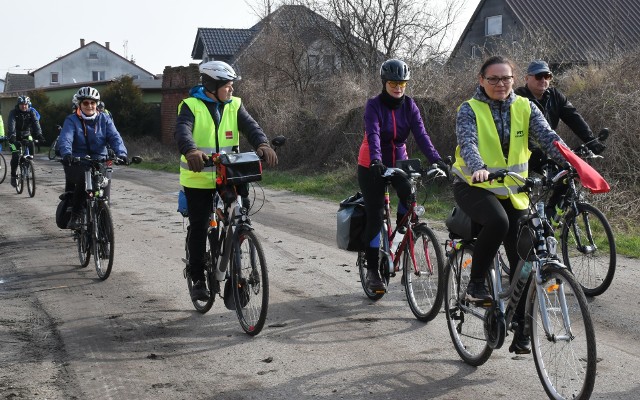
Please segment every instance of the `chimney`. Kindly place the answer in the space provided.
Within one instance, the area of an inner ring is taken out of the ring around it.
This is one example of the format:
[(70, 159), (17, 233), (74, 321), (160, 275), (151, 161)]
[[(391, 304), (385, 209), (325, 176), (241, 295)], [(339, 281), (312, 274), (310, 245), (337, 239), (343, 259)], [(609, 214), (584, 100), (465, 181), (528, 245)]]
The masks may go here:
[(85, 45), (85, 39), (81, 38), (80, 41), (80, 47), (84, 47)]
[(105, 47), (108, 49), (110, 49), (110, 42), (105, 42)]

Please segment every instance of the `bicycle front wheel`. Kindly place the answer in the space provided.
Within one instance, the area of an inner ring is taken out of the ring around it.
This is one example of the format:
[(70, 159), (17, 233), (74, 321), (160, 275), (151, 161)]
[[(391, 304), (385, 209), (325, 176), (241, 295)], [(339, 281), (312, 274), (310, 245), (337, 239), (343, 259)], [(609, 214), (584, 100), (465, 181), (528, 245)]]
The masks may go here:
[[(588, 399), (594, 387), (596, 372), (596, 346), (594, 330), (585, 295), (573, 276), (567, 269), (554, 267), (545, 270), (543, 266), (543, 282), (541, 286), (531, 289), (527, 317), (530, 328), (533, 354), (537, 372), (546, 392), (550, 398), (575, 399)], [(543, 323), (546, 319), (549, 324), (549, 332), (545, 331)]]
[(266, 260), (261, 246), (253, 231), (247, 229), (238, 232), (237, 241), (234, 245), (232, 260), (231, 281), (236, 312), (242, 329), (251, 336), (257, 335), (262, 329), (266, 320), (269, 296), (269, 285)]
[(484, 326), (486, 309), (475, 306), (464, 299), (467, 286), (469, 282), (473, 255), (473, 246), (468, 244), (454, 250), (448, 258), (448, 263), (444, 275), (445, 280), (444, 301), (444, 308), (449, 332), (455, 349), (464, 362), (473, 366), (480, 366), (488, 360), (493, 350), (489, 345), (486, 338)]
[(34, 197), (36, 192), (36, 181), (34, 165), (31, 160), (27, 160), (25, 164), (25, 177), (26, 181), (27, 191), (30, 197)]
[(83, 209), (82, 214), (82, 228), (75, 231), (74, 234), (74, 240), (76, 240), (77, 248), (77, 252), (80, 264), (80, 268), (84, 268), (88, 266), (90, 260), (91, 246), (91, 242), (92, 244), (89, 228), (87, 224), (87, 213), (86, 209)]
[(15, 188), (17, 193), (20, 194), (23, 192), (24, 188), (24, 177), (26, 173), (25, 169), (24, 162), (20, 162), (17, 168), (16, 169), (16, 186)]
[(7, 164), (4, 155), (0, 154), (0, 184), (3, 183), (6, 177), (7, 171)]
[(586, 203), (577, 203), (578, 214), (574, 215), (573, 210), (567, 214), (561, 236), (562, 252), (564, 264), (571, 270), (587, 296), (598, 296), (607, 290), (613, 279), (616, 266), (616, 246), (611, 226), (603, 213), (595, 207)]
[(426, 322), (435, 318), (441, 309), (443, 298), (443, 276), (444, 262), (442, 252), (435, 234), (426, 224), (419, 224), (414, 229), (414, 245), (413, 252), (415, 256), (415, 268), (412, 260), (410, 248), (405, 248), (403, 252), (403, 260), (404, 268), (403, 272), (405, 291), (408, 302), (412, 312), (418, 320)]
[(112, 219), (109, 207), (107, 203), (101, 201), (97, 203), (95, 218), (95, 222), (96, 232), (93, 239), (93, 245), (94, 263), (98, 277), (102, 280), (106, 280), (109, 276), (112, 269), (114, 257), (114, 232)]

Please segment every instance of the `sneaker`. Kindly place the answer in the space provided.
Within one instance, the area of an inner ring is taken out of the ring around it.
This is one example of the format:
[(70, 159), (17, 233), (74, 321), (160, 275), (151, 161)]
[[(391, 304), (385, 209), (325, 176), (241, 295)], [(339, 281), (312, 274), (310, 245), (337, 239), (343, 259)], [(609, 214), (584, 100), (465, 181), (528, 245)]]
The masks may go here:
[(73, 213), (67, 224), (67, 229), (77, 230), (81, 228), (82, 225), (81, 216), (78, 214)]
[(465, 300), (475, 303), (482, 303), (482, 305), (490, 305), (493, 299), (491, 295), (488, 291), (484, 282), (485, 281), (473, 281), (473, 280), (469, 282), (465, 295)]
[(379, 273), (378, 269), (368, 269), (366, 279), (366, 283), (367, 287), (370, 291), (378, 293), (378, 292), (382, 292), (382, 293), (386, 292), (386, 287), (384, 283), (381, 279)]
[(15, 188), (17, 185), (17, 181), (16, 176), (11, 176), (11, 178), (10, 182), (11, 186)]
[(524, 326), (524, 322), (520, 322), (514, 330), (514, 336), (513, 341), (509, 348), (509, 352), (514, 353), (519, 355), (523, 354), (527, 354), (531, 353), (530, 339), (529, 335), (523, 333)]
[(191, 288), (190, 294), (192, 301), (207, 301), (209, 298), (209, 294), (204, 280), (199, 280), (194, 282)]

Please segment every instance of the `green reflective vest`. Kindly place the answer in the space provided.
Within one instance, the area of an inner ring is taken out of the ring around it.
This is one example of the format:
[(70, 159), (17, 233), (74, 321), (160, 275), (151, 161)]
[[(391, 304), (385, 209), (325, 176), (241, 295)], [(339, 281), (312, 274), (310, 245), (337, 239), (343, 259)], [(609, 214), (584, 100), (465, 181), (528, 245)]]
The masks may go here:
[[(239, 145), (239, 135), (237, 115), (241, 105), (241, 99), (237, 97), (232, 97), (231, 102), (224, 105), (224, 111), (217, 132), (211, 114), (203, 101), (193, 97), (189, 97), (181, 102), (178, 107), (178, 115), (183, 104), (187, 104), (194, 116), (193, 139), (198, 149), (209, 155), (224, 152), (229, 153)], [(180, 162), (180, 184), (185, 187), (204, 189), (211, 189), (216, 187), (216, 175), (215, 166), (204, 168), (200, 173), (189, 170), (186, 158), (182, 154)]]
[[(478, 150), (490, 173), (503, 169), (518, 173), (524, 177), (528, 177), (528, 162), (530, 155), (528, 147), (529, 124), (531, 109), (529, 100), (523, 97), (516, 96), (516, 100), (510, 105), (510, 137), (508, 157), (505, 161), (497, 129), (488, 104), (475, 99), (467, 100), (475, 114), (478, 137)], [(456, 146), (456, 160), (453, 166), (453, 172), (467, 181), (468, 184), (488, 190), (496, 194), (498, 198), (505, 199), (509, 197), (515, 209), (526, 209), (529, 203), (529, 199), (526, 193), (517, 193), (518, 182), (507, 176), (503, 183), (493, 182), (472, 183), (472, 172), (466, 165), (460, 154), (460, 147)]]

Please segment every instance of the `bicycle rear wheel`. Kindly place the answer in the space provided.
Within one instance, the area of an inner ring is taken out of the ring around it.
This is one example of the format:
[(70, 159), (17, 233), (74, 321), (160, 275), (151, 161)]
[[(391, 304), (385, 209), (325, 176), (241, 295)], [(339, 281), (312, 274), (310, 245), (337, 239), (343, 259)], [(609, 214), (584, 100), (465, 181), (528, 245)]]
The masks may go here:
[(434, 319), (441, 309), (443, 298), (444, 261), (441, 248), (434, 232), (425, 224), (419, 224), (414, 227), (414, 251), (416, 263), (415, 269), (411, 257), (410, 250), (407, 246), (403, 251), (403, 260), (404, 268), (403, 272), (405, 291), (410, 308), (417, 319), (424, 322)]
[(7, 164), (4, 155), (0, 154), (0, 184), (3, 183), (6, 177), (7, 173)]
[(31, 160), (27, 160), (25, 164), (25, 177), (26, 181), (27, 191), (30, 197), (34, 197), (36, 192), (36, 181), (34, 165)]
[(488, 344), (484, 330), (486, 310), (464, 301), (465, 292), (470, 278), (473, 252), (473, 245), (464, 245), (458, 249), (454, 250), (448, 259), (448, 263), (444, 275), (445, 280), (444, 301), (444, 306), (448, 329), (455, 349), (464, 362), (473, 366), (480, 366), (488, 360), (493, 350)]
[(82, 224), (82, 228), (75, 231), (74, 234), (74, 239), (77, 245), (77, 252), (80, 264), (80, 268), (84, 268), (88, 266), (90, 260), (91, 246), (92, 242), (90, 232), (90, 228), (87, 224), (87, 213), (86, 209), (83, 209), (81, 218)]
[(561, 236), (563, 263), (571, 270), (587, 296), (597, 296), (605, 292), (611, 284), (615, 273), (616, 263), (616, 246), (611, 226), (603, 213), (595, 207), (586, 203), (577, 203), (578, 214), (574, 215), (573, 210), (567, 214)]
[(246, 333), (252, 336), (257, 335), (262, 329), (266, 320), (269, 296), (269, 285), (266, 260), (260, 244), (252, 230), (245, 229), (237, 233), (237, 242), (234, 246), (232, 257), (231, 276), (236, 313), (242, 328)]
[[(205, 254), (206, 265), (204, 269), (205, 282), (207, 282), (209, 295), (208, 300), (192, 300), (195, 310), (203, 314), (206, 313), (213, 307), (216, 292), (210, 291), (215, 277), (211, 276), (212, 272), (211, 263), (211, 246), (210, 239), (206, 239), (206, 250)], [(186, 276), (189, 293), (191, 294), (194, 282), (192, 280), (188, 264), (186, 270)], [(189, 225), (187, 228), (187, 233), (185, 241), (185, 249), (187, 263), (190, 255), (188, 246), (191, 230)]]
[(20, 162), (17, 167), (16, 170), (16, 186), (15, 188), (17, 193), (20, 194), (23, 192), (24, 188), (24, 175), (26, 174), (24, 164), (24, 162)]
[(106, 280), (109, 276), (112, 269), (114, 257), (114, 232), (112, 219), (109, 207), (106, 202), (100, 201), (97, 203), (96, 216), (95, 214), (97, 231), (94, 237), (93, 250), (95, 267), (98, 277), (102, 280)]
[[(577, 399), (588, 399), (593, 391), (596, 373), (596, 346), (594, 330), (585, 295), (571, 273), (564, 268), (552, 267), (545, 270), (543, 266), (541, 287), (531, 289), (527, 315), (528, 323), (531, 329), (532, 349), (537, 372), (546, 392), (550, 398)], [(546, 335), (542, 322), (545, 317), (542, 304), (546, 310), (550, 331)]]

